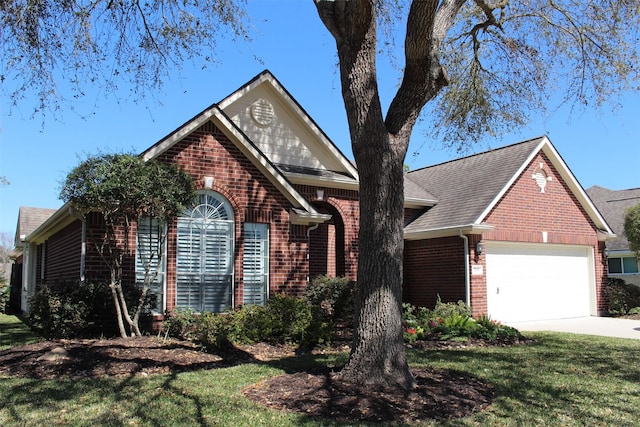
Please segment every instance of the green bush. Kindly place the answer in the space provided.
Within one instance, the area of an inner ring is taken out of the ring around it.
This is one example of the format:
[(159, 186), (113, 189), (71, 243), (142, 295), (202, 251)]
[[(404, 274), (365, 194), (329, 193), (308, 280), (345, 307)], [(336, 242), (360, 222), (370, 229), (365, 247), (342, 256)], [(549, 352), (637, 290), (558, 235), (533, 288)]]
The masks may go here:
[(213, 350), (224, 348), (230, 344), (229, 335), (229, 329), (230, 317), (223, 314), (217, 314), (208, 312), (196, 317), (196, 324), (197, 326), (193, 334), (193, 339), (208, 349)]
[(0, 285), (0, 313), (7, 313), (10, 296), (10, 292), (11, 290), (10, 286)]
[(466, 303), (462, 301), (459, 301), (456, 303), (451, 302), (447, 303), (443, 303), (439, 295), (438, 295), (435, 307), (430, 313), (432, 318), (439, 318), (443, 319), (451, 317), (455, 315), (459, 315), (463, 316), (472, 317), (472, 313), (470, 307), (466, 305)]
[(166, 315), (163, 327), (167, 335), (178, 338), (192, 340), (210, 349), (220, 348), (230, 343), (249, 344), (264, 342), (275, 344), (292, 344), (307, 348), (330, 342), (333, 336), (334, 329), (332, 324), (314, 316), (312, 308), (305, 299), (279, 295), (273, 295), (264, 306), (245, 305), (224, 313), (205, 313), (198, 315), (189, 310), (177, 310)]
[(610, 279), (608, 283), (604, 288), (604, 292), (606, 296), (608, 304), (608, 311), (612, 314), (627, 314), (634, 308), (640, 306), (640, 288), (631, 284), (627, 284), (624, 280), (615, 278), (617, 279)]
[(163, 333), (168, 336), (182, 339), (191, 340), (195, 338), (195, 333), (197, 329), (198, 319), (199, 316), (189, 308), (177, 308), (170, 312), (165, 313), (163, 325)]
[(343, 277), (331, 277), (324, 275), (315, 278), (311, 282), (305, 289), (304, 296), (311, 306), (329, 321), (337, 322), (349, 320), (353, 313), (354, 307), (355, 283), (347, 278)]
[(519, 339), (521, 335), (517, 329), (504, 325), (499, 322), (492, 320), (487, 316), (481, 316), (476, 320), (471, 317), (471, 311), (463, 302), (451, 303), (442, 303), (439, 299), (433, 311), (422, 307), (416, 307), (407, 303), (403, 304), (403, 335), (405, 342), (412, 344), (417, 340), (429, 338), (443, 340), (467, 338), (475, 338), (493, 341), (513, 341)]
[[(30, 308), (28, 319), (30, 326), (46, 338), (61, 338), (113, 336), (118, 334), (115, 313), (110, 289), (107, 283), (70, 282), (60, 282), (49, 286), (45, 285), (39, 285), (36, 292), (29, 300)], [(126, 288), (125, 296), (130, 309), (134, 309), (141, 292), (133, 286)], [(149, 296), (145, 302), (141, 327), (149, 322), (151, 310), (155, 305), (155, 296)]]

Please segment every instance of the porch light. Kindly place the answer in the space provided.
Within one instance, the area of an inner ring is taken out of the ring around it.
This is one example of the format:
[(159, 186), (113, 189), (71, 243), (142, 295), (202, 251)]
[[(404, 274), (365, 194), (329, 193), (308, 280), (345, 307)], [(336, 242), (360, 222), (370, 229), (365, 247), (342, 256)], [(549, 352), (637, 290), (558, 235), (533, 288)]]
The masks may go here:
[(609, 250), (606, 248), (605, 248), (602, 254), (604, 260), (607, 260), (609, 256)]
[(481, 256), (484, 249), (483, 243), (482, 242), (478, 242), (476, 245), (476, 255), (477, 257)]
[(318, 188), (316, 191), (317, 200), (323, 200), (324, 194), (324, 189), (322, 188)]

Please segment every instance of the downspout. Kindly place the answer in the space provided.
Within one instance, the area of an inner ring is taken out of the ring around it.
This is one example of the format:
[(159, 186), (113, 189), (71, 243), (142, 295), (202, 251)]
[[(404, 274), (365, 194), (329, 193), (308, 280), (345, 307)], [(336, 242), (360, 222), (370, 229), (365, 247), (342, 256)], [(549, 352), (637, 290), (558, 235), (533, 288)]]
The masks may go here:
[(69, 206), (69, 215), (81, 221), (81, 243), (80, 266), (80, 281), (85, 282), (86, 259), (86, 255), (87, 229), (86, 220), (84, 216), (79, 214), (72, 206)]
[(468, 307), (471, 307), (470, 292), (470, 284), (469, 261), (469, 240), (467, 236), (462, 233), (462, 231), (459, 231), (459, 236), (463, 239), (464, 243), (464, 248), (465, 270), (465, 302)]
[(307, 285), (310, 281), (310, 233), (318, 228), (320, 224), (318, 223), (317, 223), (312, 226), (310, 226), (307, 230), (307, 267), (308, 271), (307, 278)]

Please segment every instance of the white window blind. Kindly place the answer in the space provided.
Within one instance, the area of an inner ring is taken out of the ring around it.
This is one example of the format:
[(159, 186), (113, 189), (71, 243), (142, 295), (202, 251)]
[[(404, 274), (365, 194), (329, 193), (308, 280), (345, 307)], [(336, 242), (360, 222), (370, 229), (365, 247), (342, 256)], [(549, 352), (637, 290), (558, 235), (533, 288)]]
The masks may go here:
[(198, 312), (222, 312), (232, 304), (233, 262), (233, 232), (234, 226), (232, 212), (229, 204), (221, 195), (211, 192), (199, 194), (197, 203), (178, 220), (177, 247), (177, 295), (176, 306), (191, 309)]
[(135, 260), (136, 280), (136, 284), (140, 287), (144, 286), (145, 275), (148, 274), (150, 280), (153, 279), (149, 292), (156, 296), (156, 303), (155, 312), (162, 312), (164, 307), (164, 287), (165, 267), (163, 240), (164, 226), (160, 224), (157, 219), (145, 218), (141, 218), (138, 223), (137, 234), (137, 247)]
[(243, 304), (264, 305), (268, 297), (269, 269), (269, 251), (268, 228), (267, 224), (251, 223), (246, 223), (244, 227), (243, 275), (244, 281)]

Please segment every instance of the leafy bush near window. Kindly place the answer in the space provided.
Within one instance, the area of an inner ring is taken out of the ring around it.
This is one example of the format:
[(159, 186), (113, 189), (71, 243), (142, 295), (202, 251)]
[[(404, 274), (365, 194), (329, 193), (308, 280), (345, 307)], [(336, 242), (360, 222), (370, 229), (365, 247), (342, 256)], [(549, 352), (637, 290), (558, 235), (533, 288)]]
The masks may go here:
[(318, 315), (323, 316), (326, 320), (334, 322), (342, 322), (349, 321), (353, 314), (354, 306), (355, 282), (343, 277), (331, 277), (323, 275), (315, 278), (310, 283), (305, 289), (304, 296), (313, 309), (319, 311)]
[(318, 344), (325, 344), (331, 342), (334, 332), (332, 323), (314, 315), (312, 307), (305, 299), (279, 295), (273, 295), (264, 306), (245, 305), (225, 313), (204, 313), (197, 315), (188, 310), (177, 310), (167, 315), (163, 326), (166, 334), (178, 338), (192, 340), (209, 349), (222, 348), (230, 343), (249, 344), (264, 342), (275, 344), (292, 344), (307, 348), (311, 348)]
[[(29, 299), (30, 311), (28, 315), (28, 321), (31, 327), (47, 339), (62, 338), (109, 336), (117, 335), (117, 328), (111, 296), (111, 292), (107, 283), (67, 282), (60, 282), (49, 286), (45, 285), (38, 286), (36, 293)], [(126, 286), (125, 297), (130, 308), (134, 308), (139, 298), (140, 291), (133, 286)], [(145, 323), (149, 324), (150, 314), (155, 305), (155, 296), (149, 296), (145, 302), (143, 309)]]
[(492, 320), (487, 316), (482, 316), (477, 319), (472, 318), (470, 308), (462, 301), (455, 303), (443, 303), (439, 297), (435, 308), (431, 310), (423, 307), (416, 307), (407, 303), (403, 304), (403, 334), (406, 343), (413, 344), (416, 340), (429, 339), (443, 340), (473, 338), (493, 341), (498, 340), (516, 340), (520, 338), (520, 334), (517, 329), (504, 325), (499, 322)]
[(640, 306), (640, 288), (631, 284), (627, 284), (624, 280), (617, 278), (612, 278), (603, 289), (607, 299), (609, 313), (614, 314), (621, 314), (626, 315), (633, 309)]

